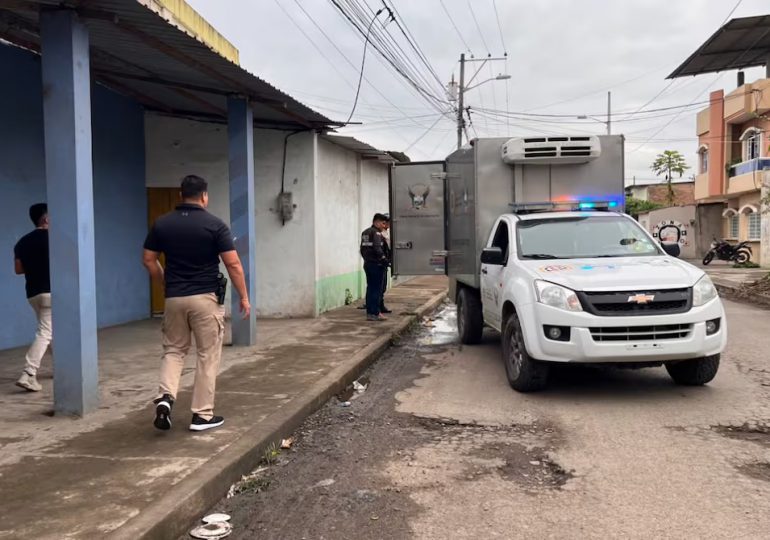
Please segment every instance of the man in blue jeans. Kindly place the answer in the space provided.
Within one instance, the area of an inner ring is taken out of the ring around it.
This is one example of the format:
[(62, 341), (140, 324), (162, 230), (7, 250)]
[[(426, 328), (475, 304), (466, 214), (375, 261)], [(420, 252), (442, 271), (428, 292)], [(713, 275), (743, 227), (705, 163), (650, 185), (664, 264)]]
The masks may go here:
[(360, 250), (361, 255), (364, 260), (364, 269), (367, 280), (366, 303), (367, 321), (383, 321), (388, 319), (380, 311), (384, 276), (388, 266), (389, 262), (383, 246), (384, 242), (382, 234), (389, 220), (385, 215), (378, 213), (373, 216), (373, 223), (371, 227), (362, 232)]

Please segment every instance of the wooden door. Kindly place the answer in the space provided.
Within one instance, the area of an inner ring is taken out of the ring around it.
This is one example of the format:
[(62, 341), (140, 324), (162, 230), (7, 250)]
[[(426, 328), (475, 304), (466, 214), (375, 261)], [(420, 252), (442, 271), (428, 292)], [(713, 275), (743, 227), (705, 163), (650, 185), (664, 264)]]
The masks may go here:
[[(173, 210), (181, 201), (179, 188), (147, 188), (148, 204), (148, 220), (149, 226), (151, 228), (157, 218)], [(164, 311), (164, 293), (163, 288), (151, 280), (151, 311), (152, 315), (161, 315)], [(161, 264), (165, 267), (165, 259), (162, 253), (160, 257)]]

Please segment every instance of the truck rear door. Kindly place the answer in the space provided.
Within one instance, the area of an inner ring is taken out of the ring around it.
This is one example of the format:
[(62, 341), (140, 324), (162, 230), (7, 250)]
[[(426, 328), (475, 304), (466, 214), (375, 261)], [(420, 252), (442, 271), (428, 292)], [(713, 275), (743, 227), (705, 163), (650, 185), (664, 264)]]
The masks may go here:
[(391, 170), (390, 180), (391, 198), (391, 243), (393, 250), (393, 274), (408, 276), (419, 275), (444, 274), (446, 262), (445, 217), (445, 162), (420, 162), (397, 164)]

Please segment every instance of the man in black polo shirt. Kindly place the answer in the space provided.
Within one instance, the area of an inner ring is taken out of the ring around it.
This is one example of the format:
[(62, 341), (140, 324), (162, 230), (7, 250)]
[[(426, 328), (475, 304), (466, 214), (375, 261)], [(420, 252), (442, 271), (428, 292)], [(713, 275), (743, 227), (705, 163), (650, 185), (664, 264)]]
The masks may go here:
[(48, 229), (49, 223), (46, 203), (39, 203), (31, 206), (29, 210), (29, 216), (36, 228), (18, 241), (14, 248), (15, 266), (15, 273), (19, 275), (24, 274), (26, 283), (26, 296), (35, 313), (37, 320), (37, 331), (33, 342), (26, 355), (26, 366), (16, 385), (32, 392), (39, 392), (42, 388), (36, 377), (41, 361), (51, 342), (52, 337), (51, 314), (51, 292), (50, 285)]
[[(163, 324), (163, 356), (161, 369), (159, 395), (155, 401), (156, 409), (155, 427), (162, 430), (171, 429), (171, 409), (176, 398), (185, 357), (191, 344), (191, 335), (195, 336), (198, 357), (193, 391), (191, 431), (202, 431), (223, 425), (224, 419), (213, 414), (216, 378), (220, 362), (224, 329), (224, 293), (220, 290), (219, 260), (221, 259), (240, 298), (240, 312), (247, 318), (251, 309), (243, 271), (230, 230), (224, 222), (206, 211), (208, 204), (207, 182), (198, 176), (187, 176), (182, 180), (181, 189), (182, 203), (172, 212), (161, 217), (154, 224), (145, 241), (143, 262), (153, 279), (160, 283), (165, 283), (165, 310)], [(166, 267), (164, 271), (159, 262), (159, 253), (165, 253)]]

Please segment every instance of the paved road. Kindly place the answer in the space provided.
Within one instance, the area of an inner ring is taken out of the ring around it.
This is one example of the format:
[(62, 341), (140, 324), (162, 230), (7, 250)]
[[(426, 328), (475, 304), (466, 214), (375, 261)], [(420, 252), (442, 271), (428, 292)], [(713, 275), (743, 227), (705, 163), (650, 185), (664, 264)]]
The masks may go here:
[(284, 452), (275, 464), (238, 488), (244, 492), (219, 506), (232, 514), (236, 538), (770, 538), (770, 312), (727, 302), (731, 338), (719, 375), (708, 388), (675, 387), (663, 368), (640, 370), (561, 369), (547, 392), (523, 395), (508, 388), (495, 335), (490, 334), (481, 346), (460, 348), (454, 340), (452, 310), (446, 308), (434, 325), (400, 343), (371, 370), (369, 389), (345, 407), (334, 401), (305, 423), (291, 451)]

